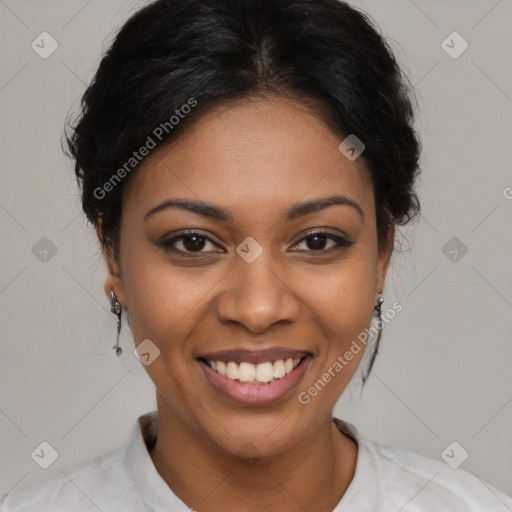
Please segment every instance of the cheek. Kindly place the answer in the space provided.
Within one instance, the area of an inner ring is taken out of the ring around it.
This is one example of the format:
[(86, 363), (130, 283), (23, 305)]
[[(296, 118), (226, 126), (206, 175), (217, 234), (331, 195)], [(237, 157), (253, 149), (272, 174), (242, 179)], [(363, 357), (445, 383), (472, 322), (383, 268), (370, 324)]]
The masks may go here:
[[(142, 237), (131, 236), (122, 241), (123, 281), (126, 303), (129, 312), (134, 339), (137, 343), (147, 338), (153, 340), (158, 346), (170, 336), (180, 340), (180, 333), (186, 332), (195, 321), (194, 317), (201, 308), (202, 300), (206, 300), (213, 283), (221, 278), (221, 270), (207, 273), (205, 268), (179, 267), (172, 264), (165, 254), (150, 247), (146, 241), (142, 241)], [(217, 279), (213, 278), (218, 274)]]
[(322, 268), (311, 269), (303, 274), (303, 299), (323, 320), (331, 330), (331, 334), (349, 332), (367, 322), (373, 306), (375, 281), (375, 261), (362, 254), (355, 254), (332, 266), (330, 270), (326, 267)]
[(354, 374), (364, 354), (367, 339), (365, 335), (370, 327), (373, 315), (375, 288), (375, 262), (369, 258), (354, 255), (354, 257), (348, 258), (329, 273), (323, 269), (314, 276), (310, 274), (305, 282), (306, 296), (313, 315), (317, 316), (324, 333), (323, 343), (319, 347), (320, 353), (315, 365), (315, 369), (309, 387), (324, 376), (331, 383), (326, 386), (329, 390), (324, 395), (328, 404), (335, 402)]
[(172, 401), (172, 407), (180, 410), (180, 416), (191, 418), (197, 398), (193, 396), (186, 390), (190, 388), (191, 369), (195, 363), (191, 356), (190, 334), (195, 332), (205, 311), (208, 299), (213, 291), (212, 286), (221, 279), (223, 270), (207, 273), (197, 269), (172, 266), (163, 256), (155, 256), (155, 251), (143, 249), (139, 246), (132, 249), (125, 259), (124, 276), (127, 306), (130, 313), (131, 326), (134, 340), (137, 345), (145, 339), (151, 340), (160, 350), (159, 356), (145, 369), (155, 386), (166, 399)]
[[(297, 393), (298, 402), (304, 406), (303, 415), (306, 411), (321, 417), (323, 413), (330, 413), (358, 369), (366, 349), (366, 345), (358, 336), (367, 331), (371, 321), (372, 314), (365, 311), (355, 311), (355, 314), (346, 314), (337, 322), (335, 331), (329, 333), (329, 339), (322, 347), (322, 351), (315, 362), (309, 377), (304, 381)], [(308, 407), (312, 404), (313, 408)]]
[[(132, 322), (132, 328), (135, 340), (147, 338), (154, 339), (156, 344), (160, 346), (167, 340), (172, 339), (178, 341), (186, 337), (187, 333), (191, 331), (198, 322), (198, 316), (205, 307), (212, 292), (212, 285), (219, 280), (221, 274), (216, 278), (218, 272), (205, 273), (197, 270), (183, 270), (170, 265), (146, 261), (146, 266), (136, 266), (126, 279), (127, 285), (127, 304)], [(179, 347), (178, 343), (173, 343), (173, 349)]]

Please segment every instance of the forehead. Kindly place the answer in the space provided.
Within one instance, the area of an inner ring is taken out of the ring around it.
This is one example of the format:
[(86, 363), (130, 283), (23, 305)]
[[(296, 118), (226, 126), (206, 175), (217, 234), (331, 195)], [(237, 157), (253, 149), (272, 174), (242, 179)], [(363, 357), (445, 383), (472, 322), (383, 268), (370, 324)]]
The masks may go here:
[(361, 157), (351, 162), (337, 149), (343, 138), (336, 134), (312, 111), (297, 101), (280, 98), (270, 98), (245, 101), (211, 110), (197, 121), (178, 139), (165, 147), (155, 149), (126, 184), (124, 203), (148, 209), (157, 203), (174, 196), (204, 199), (240, 211), (257, 205), (272, 208), (316, 196), (337, 193), (352, 197), (365, 209), (373, 209), (373, 189), (370, 176)]

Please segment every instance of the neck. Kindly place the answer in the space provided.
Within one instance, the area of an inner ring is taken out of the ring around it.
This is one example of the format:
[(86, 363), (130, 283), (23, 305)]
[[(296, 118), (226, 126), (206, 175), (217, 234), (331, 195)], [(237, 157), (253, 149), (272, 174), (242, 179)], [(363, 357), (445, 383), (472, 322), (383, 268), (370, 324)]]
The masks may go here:
[(222, 510), (226, 512), (245, 511), (249, 512), (282, 508), (291, 512), (323, 512), (332, 511), (345, 492), (354, 475), (357, 457), (357, 444), (341, 433), (330, 417), (292, 449), (274, 456), (255, 458), (243, 460), (220, 448), (208, 438), (181, 421), (157, 394), (159, 423), (157, 440), (150, 455), (158, 472), (176, 495), (188, 506), (200, 510)]

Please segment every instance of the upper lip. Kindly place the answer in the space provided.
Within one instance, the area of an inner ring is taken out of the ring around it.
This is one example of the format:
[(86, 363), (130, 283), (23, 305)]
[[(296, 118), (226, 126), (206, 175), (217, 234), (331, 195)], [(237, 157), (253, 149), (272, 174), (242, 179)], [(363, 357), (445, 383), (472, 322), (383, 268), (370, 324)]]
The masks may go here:
[(256, 364), (267, 362), (271, 362), (279, 360), (302, 358), (310, 354), (308, 350), (300, 350), (281, 347), (276, 347), (267, 349), (253, 350), (240, 348), (229, 350), (224, 350), (202, 354), (197, 358), (211, 361), (236, 362), (236, 363), (245, 362)]

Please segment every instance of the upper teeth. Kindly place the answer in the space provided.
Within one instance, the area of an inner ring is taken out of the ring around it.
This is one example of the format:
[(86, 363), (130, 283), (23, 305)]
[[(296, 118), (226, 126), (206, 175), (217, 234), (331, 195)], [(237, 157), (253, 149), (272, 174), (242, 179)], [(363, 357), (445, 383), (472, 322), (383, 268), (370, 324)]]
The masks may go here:
[(289, 358), (285, 360), (278, 360), (274, 362), (266, 362), (255, 365), (247, 362), (235, 363), (237, 362), (208, 361), (209, 366), (214, 370), (228, 378), (242, 382), (251, 382), (256, 381), (262, 383), (266, 383), (270, 382), (274, 379), (278, 379), (283, 377), (297, 367), (300, 362), (300, 358)]

